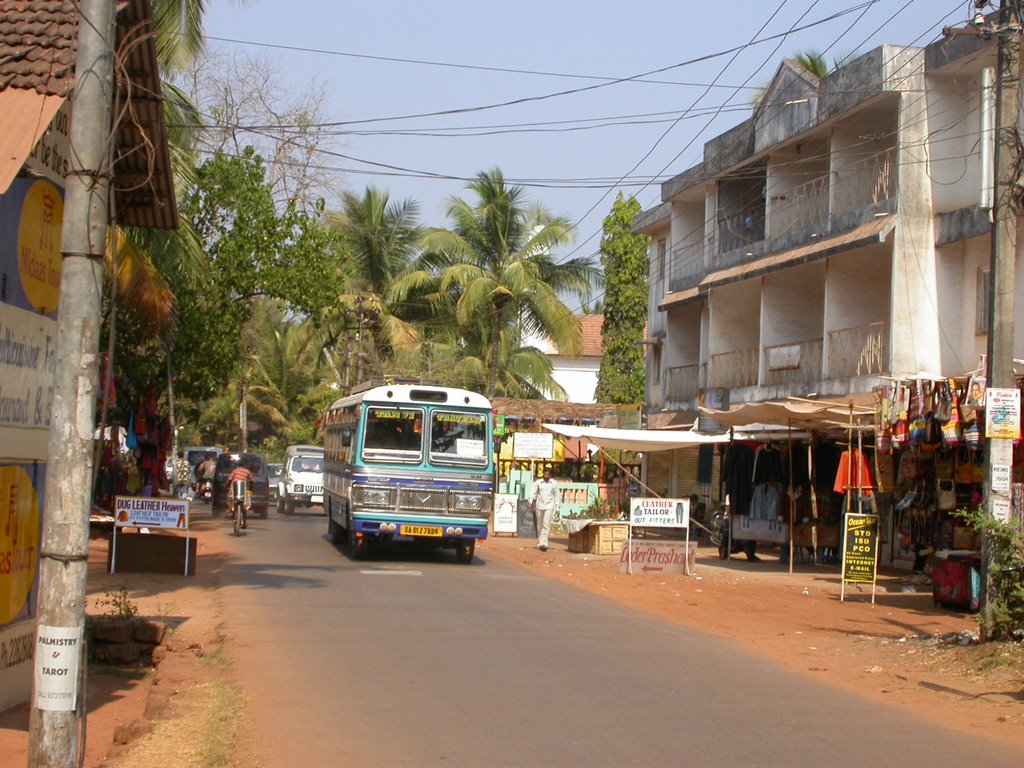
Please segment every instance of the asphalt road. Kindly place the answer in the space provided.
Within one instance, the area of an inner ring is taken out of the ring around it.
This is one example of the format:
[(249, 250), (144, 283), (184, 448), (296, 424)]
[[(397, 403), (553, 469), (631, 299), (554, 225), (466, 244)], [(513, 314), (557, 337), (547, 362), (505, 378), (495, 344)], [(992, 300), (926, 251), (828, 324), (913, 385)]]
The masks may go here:
[(486, 556), (486, 548), (471, 566), (457, 565), (452, 551), (404, 551), (357, 562), (326, 539), (326, 519), (320, 514), (271, 515), (269, 520), (252, 520), (245, 536), (231, 540), (224, 576), (224, 627), (255, 722), (256, 746), (267, 768), (398, 766), (752, 766), (1020, 766), (1020, 758), (1001, 744), (942, 729), (899, 710), (850, 696), (821, 682), (774, 667), (721, 640), (664, 622)]

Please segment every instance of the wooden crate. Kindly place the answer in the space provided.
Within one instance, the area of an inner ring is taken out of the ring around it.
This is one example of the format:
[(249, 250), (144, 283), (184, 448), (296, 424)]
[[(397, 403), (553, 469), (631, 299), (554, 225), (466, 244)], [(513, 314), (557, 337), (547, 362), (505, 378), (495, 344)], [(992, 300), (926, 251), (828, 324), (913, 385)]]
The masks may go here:
[(603, 555), (612, 555), (622, 553), (628, 534), (628, 524), (624, 523), (599, 521), (591, 523), (578, 532), (569, 534), (568, 548), (570, 552), (576, 552)]

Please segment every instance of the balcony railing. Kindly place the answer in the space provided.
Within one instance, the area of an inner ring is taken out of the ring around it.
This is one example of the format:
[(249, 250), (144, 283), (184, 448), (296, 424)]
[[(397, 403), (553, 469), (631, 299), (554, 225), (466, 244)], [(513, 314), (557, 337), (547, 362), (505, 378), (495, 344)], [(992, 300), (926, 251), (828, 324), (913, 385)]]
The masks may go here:
[(792, 231), (800, 231), (816, 227), (820, 228), (828, 221), (828, 176), (822, 176), (793, 188), (783, 195), (773, 197), (769, 223), (769, 237), (777, 237)]
[(696, 278), (703, 274), (704, 266), (704, 258), (703, 243), (697, 243), (686, 245), (679, 245), (672, 249), (670, 273), (669, 290), (680, 290), (696, 282)]
[(762, 200), (758, 206), (737, 214), (722, 217), (718, 223), (718, 241), (719, 253), (726, 253), (765, 240), (765, 214)]
[(664, 399), (669, 402), (678, 402), (696, 397), (703, 386), (706, 371), (706, 367), (700, 363), (690, 365), (670, 367), (668, 371)]
[(861, 326), (829, 332), (828, 377), (833, 378), (853, 377), (882, 374), (887, 369), (889, 354), (889, 324), (885, 322), (876, 322)]
[(877, 154), (873, 155), (835, 172), (833, 214), (839, 214), (860, 209), (892, 198), (895, 193), (895, 150), (891, 148)]
[(770, 385), (813, 382), (821, 378), (823, 339), (819, 338), (805, 341), (764, 347), (765, 372), (763, 384)]
[(758, 372), (759, 352), (758, 348), (752, 348), (717, 354), (711, 356), (710, 387), (725, 387), (730, 388), (754, 386), (758, 383)]

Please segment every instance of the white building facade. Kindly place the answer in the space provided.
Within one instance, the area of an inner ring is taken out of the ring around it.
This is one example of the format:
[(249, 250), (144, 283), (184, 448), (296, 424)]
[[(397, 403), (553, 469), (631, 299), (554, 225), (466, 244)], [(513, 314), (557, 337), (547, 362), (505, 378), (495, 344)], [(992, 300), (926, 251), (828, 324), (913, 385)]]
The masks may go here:
[[(976, 368), (986, 349), (990, 231), (986, 188), (991, 182), (992, 121), (996, 43), (959, 35), (923, 48), (884, 46), (864, 54), (819, 80), (788, 59), (781, 64), (760, 105), (747, 121), (705, 143), (703, 162), (662, 184), (662, 203), (637, 217), (633, 230), (651, 235), (647, 399), (651, 412), (696, 412), (699, 403), (731, 405), (814, 393), (822, 397), (868, 396), (886, 377), (955, 376)], [(1014, 357), (1024, 356), (1018, 339)]]

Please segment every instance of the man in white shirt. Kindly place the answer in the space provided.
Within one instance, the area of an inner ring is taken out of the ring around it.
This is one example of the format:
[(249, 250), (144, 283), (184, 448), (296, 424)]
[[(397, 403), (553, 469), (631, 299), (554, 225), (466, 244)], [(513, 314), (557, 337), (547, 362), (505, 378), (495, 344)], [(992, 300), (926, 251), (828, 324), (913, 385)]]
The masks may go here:
[(532, 500), (538, 531), (538, 548), (542, 551), (546, 551), (548, 547), (548, 541), (553, 514), (559, 503), (558, 490), (558, 485), (551, 477), (551, 469), (544, 469), (543, 478), (534, 485)]

